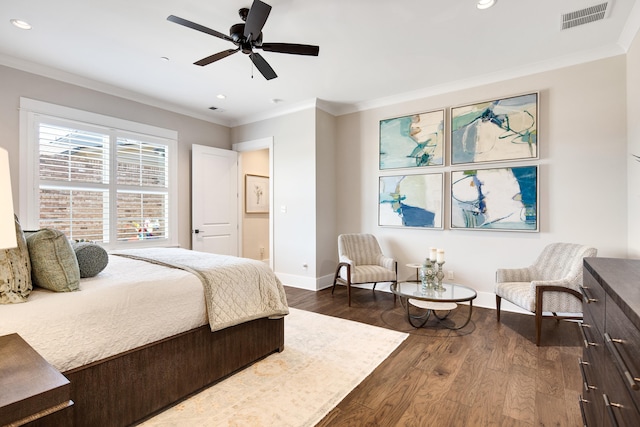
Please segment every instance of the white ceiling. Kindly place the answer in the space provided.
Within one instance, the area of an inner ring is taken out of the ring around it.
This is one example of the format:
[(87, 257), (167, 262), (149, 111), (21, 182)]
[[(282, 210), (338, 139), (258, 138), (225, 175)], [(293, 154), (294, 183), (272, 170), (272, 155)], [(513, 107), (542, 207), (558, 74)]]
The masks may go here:
[[(55, 0), (3, 0), (0, 10), (0, 64), (22, 69), (231, 126), (310, 105), (315, 99), (331, 113), (342, 114), (405, 99), (416, 98), (624, 53), (640, 27), (640, 0), (614, 0), (608, 19), (560, 31), (561, 14), (605, 2), (600, 0), (498, 0), (493, 9), (477, 10), (475, 0), (265, 0), (273, 9), (263, 29), (264, 41), (320, 45), (319, 57), (291, 55), (259, 51), (280, 77), (267, 82), (241, 52), (202, 68), (192, 62), (217, 52), (235, 47), (231, 43), (168, 21), (167, 16), (172, 14), (227, 34), (230, 25), (241, 22), (237, 9), (250, 6), (252, 0)], [(13, 17), (27, 21), (34, 27), (26, 32), (8, 23)], [(227, 95), (223, 101), (215, 97), (220, 93)], [(215, 112), (207, 110), (213, 105), (221, 109)]]

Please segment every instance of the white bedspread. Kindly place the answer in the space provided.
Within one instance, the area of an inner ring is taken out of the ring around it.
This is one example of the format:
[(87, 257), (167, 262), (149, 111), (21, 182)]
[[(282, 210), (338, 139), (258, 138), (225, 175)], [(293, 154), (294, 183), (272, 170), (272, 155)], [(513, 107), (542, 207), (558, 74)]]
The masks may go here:
[(188, 271), (199, 277), (203, 285), (210, 327), (214, 331), (264, 317), (281, 317), (289, 313), (285, 291), (280, 281), (267, 265), (260, 261), (245, 258), (201, 252), (177, 248), (150, 248), (115, 251), (114, 254), (147, 261)]
[(208, 320), (202, 283), (194, 274), (181, 270), (111, 255), (107, 268), (96, 277), (81, 280), (79, 292), (57, 293), (37, 288), (31, 293), (26, 303), (5, 305), (0, 305), (0, 335), (18, 333), (50, 363), (62, 372), (207, 324)]

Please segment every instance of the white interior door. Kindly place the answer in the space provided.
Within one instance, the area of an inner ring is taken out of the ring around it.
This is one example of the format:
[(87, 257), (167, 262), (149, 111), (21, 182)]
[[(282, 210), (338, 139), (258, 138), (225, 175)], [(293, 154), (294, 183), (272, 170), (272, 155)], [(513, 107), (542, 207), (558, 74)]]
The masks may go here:
[(192, 250), (228, 255), (238, 256), (238, 165), (237, 152), (228, 150), (198, 145), (192, 145)]

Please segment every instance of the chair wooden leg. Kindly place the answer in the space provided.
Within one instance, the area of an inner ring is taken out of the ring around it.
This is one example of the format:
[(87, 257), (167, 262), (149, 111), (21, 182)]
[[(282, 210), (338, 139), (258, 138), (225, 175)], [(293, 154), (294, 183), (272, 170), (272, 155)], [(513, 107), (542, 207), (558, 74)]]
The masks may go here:
[(336, 272), (334, 276), (334, 280), (332, 289), (331, 293), (333, 294), (336, 287), (337, 281), (339, 277), (340, 271), (340, 269), (343, 267), (340, 265), (337, 266)]
[(348, 298), (348, 305), (350, 308), (351, 304), (351, 285), (350, 280), (347, 280)]
[(541, 336), (541, 331), (543, 312), (543, 296), (544, 290), (537, 286), (536, 291), (536, 308), (535, 315), (536, 337), (536, 346), (540, 346)]
[(500, 317), (501, 301), (501, 297), (497, 295), (496, 296), (496, 306), (497, 322), (500, 322)]
[(536, 346), (540, 346), (541, 336), (542, 317), (541, 313), (536, 312), (535, 316), (536, 328)]

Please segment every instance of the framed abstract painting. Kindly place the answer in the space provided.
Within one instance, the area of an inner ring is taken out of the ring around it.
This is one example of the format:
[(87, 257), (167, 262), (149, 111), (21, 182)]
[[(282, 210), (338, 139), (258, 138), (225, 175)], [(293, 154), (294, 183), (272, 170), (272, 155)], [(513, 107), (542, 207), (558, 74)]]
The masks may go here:
[(514, 160), (537, 159), (538, 155), (537, 137), (538, 133), (538, 93), (528, 94), (451, 108), (451, 165)]
[(379, 138), (379, 170), (406, 168), (412, 168), (444, 165), (445, 140), (444, 131), (445, 113), (443, 109), (435, 111), (382, 120), (380, 121)]
[(498, 168), (451, 171), (451, 229), (467, 229), (539, 232), (538, 205), (538, 166), (519, 166)]
[(380, 176), (379, 181), (379, 226), (411, 227), (433, 229), (443, 229), (443, 205), (444, 173), (434, 173), (432, 174), (398, 175), (394, 176)]

